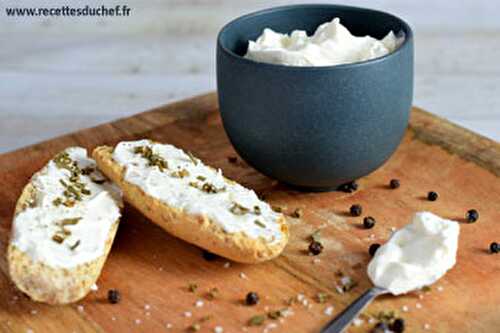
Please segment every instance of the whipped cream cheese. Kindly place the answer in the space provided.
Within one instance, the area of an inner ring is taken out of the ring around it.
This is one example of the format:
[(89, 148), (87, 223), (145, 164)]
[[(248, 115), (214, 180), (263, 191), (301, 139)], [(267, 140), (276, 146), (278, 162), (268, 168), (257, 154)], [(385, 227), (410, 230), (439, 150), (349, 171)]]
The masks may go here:
[(273, 211), (269, 205), (258, 198), (255, 192), (223, 177), (221, 170), (216, 170), (203, 164), (200, 160), (171, 145), (155, 143), (149, 140), (136, 141), (119, 143), (114, 149), (113, 158), (119, 165), (126, 168), (124, 176), (125, 181), (138, 186), (146, 193), (156, 199), (168, 205), (182, 210), (189, 214), (206, 216), (228, 233), (235, 233), (242, 232), (247, 236), (255, 239), (261, 237), (268, 242), (273, 243), (281, 239), (282, 235), (278, 221), (283, 216)]
[[(95, 162), (87, 156), (87, 152), (84, 148), (74, 147), (67, 149), (52, 160), (31, 179), (35, 192), (33, 201), (29, 206), (14, 217), (11, 242), (21, 251), (27, 254), (35, 261), (40, 261), (52, 267), (71, 268), (95, 259), (104, 254), (105, 246), (111, 226), (120, 219), (121, 193), (115, 186), (105, 180), (104, 176), (97, 170)], [(75, 170), (80, 173), (78, 177), (74, 175)]]
[(278, 33), (267, 27), (256, 41), (249, 41), (248, 49), (245, 58), (251, 59), (260, 62), (293, 66), (328, 66), (365, 61), (383, 56), (392, 52), (400, 46), (405, 37), (397, 37), (391, 30), (381, 41), (369, 36), (358, 37), (352, 35), (346, 27), (341, 24), (339, 18), (335, 18), (330, 22), (320, 25), (312, 36), (308, 37), (306, 31), (300, 30), (293, 31), (290, 35)]
[(374, 285), (388, 289), (394, 295), (403, 294), (432, 284), (442, 277), (445, 273), (455, 265), (459, 233), (459, 223), (444, 219), (429, 212), (418, 212), (413, 217), (411, 223), (394, 233), (388, 242), (379, 248), (368, 266), (368, 274)]

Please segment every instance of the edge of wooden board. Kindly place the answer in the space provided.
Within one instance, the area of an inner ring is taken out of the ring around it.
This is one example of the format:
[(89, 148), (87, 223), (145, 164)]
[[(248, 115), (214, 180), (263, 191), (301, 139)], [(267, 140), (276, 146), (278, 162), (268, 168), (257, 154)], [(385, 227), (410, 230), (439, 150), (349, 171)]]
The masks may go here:
[[(131, 119), (139, 119), (146, 124), (149, 131), (153, 131), (157, 126), (161, 126), (177, 120), (192, 117), (202, 117), (218, 109), (217, 95), (215, 91), (161, 106), (124, 118), (50, 139), (9, 152), (0, 155), (0, 160), (5, 157), (32, 158), (33, 152), (46, 150), (47, 146), (56, 152), (66, 148), (65, 141), (74, 141), (74, 145), (79, 143), (79, 135), (87, 134), (87, 142), (90, 136), (93, 146), (109, 143), (110, 139), (103, 140), (98, 133), (105, 129), (108, 136), (112, 132), (118, 132), (112, 138), (118, 139), (120, 130), (127, 128), (130, 133), (134, 134)], [(445, 119), (432, 114), (417, 107), (413, 107), (410, 120), (409, 129), (413, 134), (414, 138), (428, 144), (437, 145), (451, 153), (474, 163), (500, 177), (500, 143), (464, 128)], [(26, 151), (31, 151), (31, 156), (27, 157)]]

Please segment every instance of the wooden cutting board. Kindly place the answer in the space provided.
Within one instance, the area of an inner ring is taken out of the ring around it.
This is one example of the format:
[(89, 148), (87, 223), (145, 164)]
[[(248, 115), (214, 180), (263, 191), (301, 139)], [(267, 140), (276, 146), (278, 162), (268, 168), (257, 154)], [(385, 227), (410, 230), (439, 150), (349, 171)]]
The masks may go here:
[[(488, 253), (489, 244), (495, 240), (500, 242), (500, 145), (416, 108), (413, 111), (410, 126), (402, 143), (393, 157), (380, 169), (359, 181), (360, 189), (353, 193), (300, 193), (265, 177), (242, 162), (230, 163), (227, 157), (236, 155), (223, 130), (217, 110), (216, 94), (208, 94), (51, 140), (0, 156), (0, 332), (97, 332), (188, 332), (191, 325), (202, 321), (200, 332), (214, 332), (215, 326), (221, 326), (225, 332), (315, 332), (371, 285), (364, 270), (370, 258), (367, 251), (370, 243), (386, 241), (393, 228), (402, 227), (415, 211), (428, 210), (462, 223), (457, 266), (427, 292), (417, 292), (401, 297), (384, 297), (371, 305), (351, 332), (368, 332), (373, 326), (373, 316), (383, 311), (395, 311), (407, 321), (407, 332), (500, 332), (500, 256)], [(292, 235), (290, 242), (283, 255), (274, 261), (258, 265), (228, 264), (223, 258), (210, 262), (202, 258), (200, 249), (170, 236), (130, 207), (126, 207), (116, 240), (98, 283), (98, 289), (76, 305), (56, 307), (34, 303), (15, 290), (8, 278), (4, 254), (10, 230), (11, 218), (17, 197), (31, 175), (40, 168), (57, 152), (68, 146), (79, 145), (91, 149), (98, 145), (139, 138), (149, 138), (188, 149), (211, 165), (222, 169), (226, 175), (264, 195), (271, 204), (286, 206), (289, 212), (300, 207), (304, 213), (300, 219), (288, 218)], [(360, 228), (362, 217), (349, 217), (348, 210), (353, 203), (362, 204), (365, 215), (376, 217), (377, 224), (371, 231)], [(277, 320), (267, 319), (260, 327), (247, 327), (250, 317), (288, 307), (288, 316)], [(315, 258), (307, 255), (309, 236), (320, 228), (325, 251)], [(346, 293), (337, 293), (341, 272), (352, 278), (358, 285)], [(262, 300), (258, 306), (245, 306), (242, 301), (248, 291), (257, 291)], [(109, 288), (117, 288), (122, 294), (121, 304), (107, 304), (106, 295)], [(480, 220), (474, 224), (466, 224), (464, 213), (472, 207), (480, 212)], [(441, 195), (435, 203), (424, 199), (429, 190), (437, 191)], [(402, 186), (396, 190), (388, 189), (390, 178), (399, 178)], [(321, 291), (331, 296), (326, 303), (320, 304), (314, 298)], [(219, 295), (210, 301), (206, 293), (212, 288), (219, 288)], [(195, 293), (188, 291), (190, 282), (199, 286)], [(299, 298), (289, 306), (288, 300)]]

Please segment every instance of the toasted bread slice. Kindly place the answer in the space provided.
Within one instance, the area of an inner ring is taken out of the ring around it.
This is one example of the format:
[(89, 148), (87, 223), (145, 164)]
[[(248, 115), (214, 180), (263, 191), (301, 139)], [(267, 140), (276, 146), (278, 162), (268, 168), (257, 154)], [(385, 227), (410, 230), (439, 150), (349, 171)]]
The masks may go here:
[(73, 147), (61, 152), (43, 168), (33, 176), (22, 192), (16, 206), (7, 254), (9, 273), (12, 280), (18, 288), (34, 300), (51, 304), (64, 304), (78, 301), (86, 295), (99, 276), (117, 231), (122, 203), (119, 189), (108, 181), (104, 177), (96, 168), (95, 162), (87, 157), (85, 148)]
[(221, 172), (205, 165), (198, 159), (170, 145), (156, 143), (149, 140), (140, 140), (129, 142), (122, 142), (114, 148), (104, 146), (94, 149), (93, 156), (100, 170), (121, 188), (125, 199), (155, 223), (173, 235), (221, 256), (243, 263), (257, 263), (279, 256), (287, 243), (289, 235), (285, 219), (282, 214), (274, 212), (268, 204), (260, 200), (254, 192), (222, 176)]

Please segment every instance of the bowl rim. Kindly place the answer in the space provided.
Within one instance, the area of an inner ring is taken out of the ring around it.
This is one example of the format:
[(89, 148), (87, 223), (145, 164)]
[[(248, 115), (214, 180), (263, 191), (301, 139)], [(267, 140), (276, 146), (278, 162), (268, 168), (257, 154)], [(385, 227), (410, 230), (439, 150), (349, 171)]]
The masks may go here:
[[(334, 4), (319, 4), (297, 4), (272, 7), (252, 12), (238, 17), (225, 24), (220, 30), (217, 36), (217, 49), (223, 51), (231, 57), (249, 64), (277, 69), (283, 69), (295, 71), (307, 71), (328, 70), (366, 66), (384, 61), (399, 54), (409, 47), (413, 39), (413, 32), (409, 24), (401, 18), (388, 12), (364, 7)], [(261, 62), (246, 58), (240, 55), (223, 45), (221, 40), (224, 33), (234, 25), (242, 20), (261, 15), (290, 9), (313, 8), (326, 8), (324, 7), (333, 8), (350, 9), (365, 12), (369, 12), (386, 15), (395, 19), (401, 23), (402, 29), (405, 33), (405, 38), (402, 44), (394, 51), (383, 56), (363, 61), (335, 65), (323, 66), (293, 66), (281, 64), (276, 64)]]

